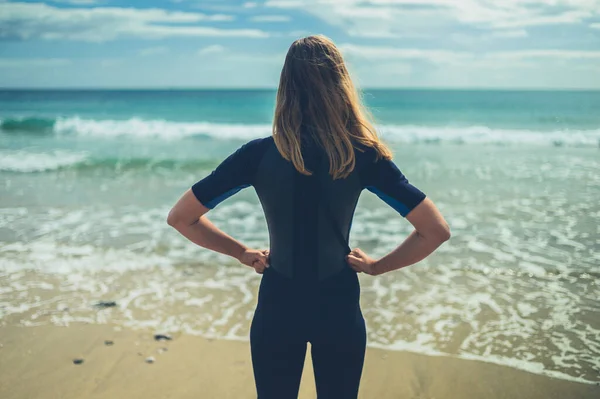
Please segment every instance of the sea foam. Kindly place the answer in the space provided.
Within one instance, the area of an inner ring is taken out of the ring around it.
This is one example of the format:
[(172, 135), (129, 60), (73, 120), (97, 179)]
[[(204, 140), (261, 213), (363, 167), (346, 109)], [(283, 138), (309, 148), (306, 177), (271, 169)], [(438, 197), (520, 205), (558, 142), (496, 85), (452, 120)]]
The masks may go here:
[[(116, 137), (153, 138), (168, 140), (177, 140), (190, 137), (203, 137), (228, 140), (232, 139), (247, 140), (271, 135), (272, 129), (271, 124), (244, 124), (216, 123), (204, 121), (192, 122), (178, 122), (159, 119), (153, 120), (134, 118), (123, 120), (108, 120), (87, 119), (76, 116), (44, 119), (38, 117), (5, 119), (0, 122), (0, 131), (13, 134), (23, 133), (36, 134), (44, 133), (59, 134), (68, 134), (112, 138)], [(600, 129), (581, 130), (575, 129), (559, 129), (543, 131), (524, 129), (516, 129), (494, 128), (486, 126), (437, 126), (380, 124), (376, 127), (384, 138), (393, 141), (416, 143), (440, 143), (444, 142), (464, 144), (473, 143), (510, 145), (515, 144), (549, 145), (560, 146), (598, 146), (600, 142)]]
[(40, 172), (58, 169), (78, 164), (86, 160), (88, 156), (83, 152), (54, 151), (52, 152), (35, 152), (20, 150), (0, 150), (0, 171), (19, 172)]

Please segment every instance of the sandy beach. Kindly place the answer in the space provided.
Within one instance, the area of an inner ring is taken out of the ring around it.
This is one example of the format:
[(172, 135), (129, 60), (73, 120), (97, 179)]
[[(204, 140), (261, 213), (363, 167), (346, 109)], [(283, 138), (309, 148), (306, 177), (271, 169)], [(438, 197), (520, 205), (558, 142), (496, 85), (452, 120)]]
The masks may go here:
[[(233, 259), (191, 244), (164, 221), (178, 197), (248, 141), (271, 135), (275, 90), (168, 90), (0, 90), (0, 398), (254, 398), (255, 391), (248, 338), (262, 277)], [(360, 398), (534, 398), (600, 398), (600, 201), (600, 152), (600, 92), (580, 91), (462, 90), (366, 90), (366, 105), (376, 113), (377, 129), (390, 146), (400, 171), (438, 205), (452, 229), (452, 239), (419, 264), (379, 276), (360, 275), (361, 307), (368, 329), (368, 348)], [(366, 188), (357, 202), (349, 242), (374, 258), (385, 256), (413, 231), (413, 225)], [(255, 189), (249, 186), (215, 207), (208, 216), (217, 227), (251, 248), (270, 248), (271, 242), (262, 206)], [(300, 398), (316, 397), (308, 355)], [(172, 332), (173, 341), (155, 342), (154, 332)]]
[[(3, 325), (0, 329), (0, 397), (4, 399), (43, 398), (145, 398), (254, 398), (255, 394), (248, 342), (211, 340), (195, 336), (174, 335), (171, 341), (157, 342), (151, 331), (133, 331), (106, 325), (75, 324), (68, 327), (46, 326), (26, 327)], [(597, 398), (600, 394), (600, 386), (566, 381), (542, 376), (497, 365), (446, 357), (434, 357), (409, 353), (379, 350), (369, 348), (359, 398), (418, 398), (422, 399), (507, 398), (561, 398)], [(310, 357), (307, 356), (299, 398), (306, 399), (316, 397)], [(77, 357), (85, 361), (78, 365), (72, 363)], [(149, 357), (156, 359), (150, 364), (145, 361)], [(106, 345), (105, 341), (112, 341), (113, 345)]]

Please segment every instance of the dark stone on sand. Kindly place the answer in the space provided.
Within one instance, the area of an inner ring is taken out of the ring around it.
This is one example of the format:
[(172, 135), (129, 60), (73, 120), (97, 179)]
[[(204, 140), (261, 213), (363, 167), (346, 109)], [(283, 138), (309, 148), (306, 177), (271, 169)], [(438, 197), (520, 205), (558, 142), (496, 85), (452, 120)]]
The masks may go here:
[(75, 365), (79, 365), (83, 363), (84, 361), (84, 359), (78, 358), (76, 359), (74, 359), (73, 362)]
[(172, 337), (170, 335), (166, 334), (155, 334), (154, 337), (155, 340), (158, 341), (168, 341), (172, 340)]
[(115, 343), (111, 340), (105, 340), (104, 343), (107, 346), (111, 346)]
[(94, 306), (98, 308), (103, 308), (116, 307), (117, 305), (118, 304), (114, 301), (101, 301), (97, 303)]

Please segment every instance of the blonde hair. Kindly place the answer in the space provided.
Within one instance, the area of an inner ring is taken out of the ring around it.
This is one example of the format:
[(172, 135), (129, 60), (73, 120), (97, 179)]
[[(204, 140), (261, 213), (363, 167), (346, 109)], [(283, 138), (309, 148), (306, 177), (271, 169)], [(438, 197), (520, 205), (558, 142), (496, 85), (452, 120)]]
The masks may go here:
[(355, 148), (362, 151), (361, 147), (370, 147), (375, 150), (377, 159), (392, 159), (392, 152), (381, 140), (370, 122), (349, 74), (340, 51), (330, 39), (320, 35), (295, 40), (289, 48), (281, 74), (277, 95), (273, 129), (273, 135), (276, 146), (283, 157), (292, 163), (299, 172), (306, 175), (313, 174), (305, 168), (301, 150), (301, 134), (311, 134), (315, 140), (325, 151), (329, 159), (329, 172), (335, 179), (347, 177), (355, 167)]

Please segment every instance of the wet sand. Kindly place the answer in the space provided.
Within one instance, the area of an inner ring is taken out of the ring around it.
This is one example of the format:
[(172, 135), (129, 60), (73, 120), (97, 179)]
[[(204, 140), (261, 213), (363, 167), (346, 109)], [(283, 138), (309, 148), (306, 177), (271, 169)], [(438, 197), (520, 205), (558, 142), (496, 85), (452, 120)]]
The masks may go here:
[[(145, 399), (160, 398), (256, 398), (248, 342), (211, 340), (195, 336), (175, 335), (171, 341), (156, 342), (151, 331), (116, 330), (109, 325), (87, 325), (22, 327), (6, 325), (0, 328), (0, 399), (40, 398), (111, 398)], [(555, 379), (488, 363), (444, 357), (434, 357), (402, 352), (385, 351), (369, 348), (361, 385), (360, 398), (394, 399), (399, 398), (442, 399), (489, 398), (495, 399), (536, 398), (584, 399), (600, 397), (600, 386)], [(299, 398), (306, 399), (316, 397), (310, 357), (307, 356)], [(72, 363), (77, 357), (85, 361), (78, 365)], [(149, 356), (156, 360), (150, 364), (145, 361)], [(106, 340), (114, 341), (112, 345), (105, 345)]]

